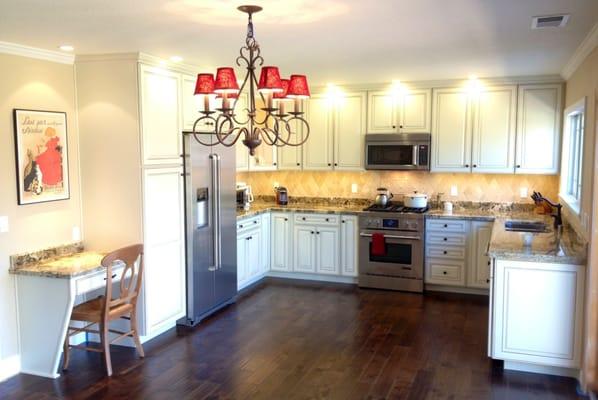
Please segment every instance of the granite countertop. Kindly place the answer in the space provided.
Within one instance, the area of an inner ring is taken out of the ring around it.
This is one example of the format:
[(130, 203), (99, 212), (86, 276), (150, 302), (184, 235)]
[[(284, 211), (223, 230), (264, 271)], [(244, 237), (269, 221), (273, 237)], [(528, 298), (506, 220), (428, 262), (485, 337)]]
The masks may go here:
[(329, 204), (299, 203), (293, 203), (286, 206), (283, 206), (268, 202), (253, 202), (249, 210), (237, 210), (237, 219), (241, 219), (255, 216), (267, 212), (292, 212), (315, 213), (342, 214), (349, 214), (356, 215), (363, 211), (366, 206), (359, 204), (342, 204), (333, 206)]
[(571, 227), (565, 225), (560, 236), (552, 226), (552, 220), (549, 216), (543, 218), (550, 230), (545, 233), (533, 233), (531, 246), (524, 246), (524, 236), (531, 233), (515, 232), (505, 230), (505, 218), (497, 218), (494, 223), (488, 251), (488, 255), (492, 258), (508, 260), (534, 262), (585, 265), (587, 260), (587, 245)]
[(63, 278), (67, 279), (97, 272), (104, 269), (100, 263), (105, 254), (91, 251), (84, 251), (76, 253), (43, 260), (33, 263), (23, 265), (13, 268), (8, 271), (12, 274), (40, 276), (55, 278)]

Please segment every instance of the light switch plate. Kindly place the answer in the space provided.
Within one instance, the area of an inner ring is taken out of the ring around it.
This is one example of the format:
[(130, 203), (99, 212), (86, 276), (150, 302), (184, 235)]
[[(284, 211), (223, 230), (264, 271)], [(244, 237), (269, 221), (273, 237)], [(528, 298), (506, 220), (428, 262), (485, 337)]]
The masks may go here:
[(75, 241), (80, 241), (81, 239), (81, 232), (79, 226), (73, 226), (72, 229), (72, 240)]
[(0, 216), (0, 233), (7, 233), (9, 230), (9, 225), (8, 216)]
[(521, 187), (520, 190), (520, 198), (527, 198), (528, 196), (528, 188), (526, 187)]
[(451, 187), (451, 191), (450, 192), (451, 196), (458, 196), (458, 187), (456, 185), (452, 185)]
[(358, 191), (358, 187), (357, 183), (352, 183), (351, 188), (351, 192), (353, 193), (357, 193)]

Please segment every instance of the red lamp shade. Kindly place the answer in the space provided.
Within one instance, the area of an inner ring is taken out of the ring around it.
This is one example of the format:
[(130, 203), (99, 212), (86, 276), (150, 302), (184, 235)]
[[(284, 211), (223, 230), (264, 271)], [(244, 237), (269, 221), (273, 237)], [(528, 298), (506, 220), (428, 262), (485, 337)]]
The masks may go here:
[(215, 81), (214, 92), (219, 93), (237, 93), (239, 89), (235, 74), (234, 69), (230, 67), (222, 67), (217, 69), (216, 77)]
[(261, 68), (261, 73), (260, 78), (258, 84), (258, 90), (274, 92), (275, 93), (279, 93), (283, 91), (283, 89), (278, 67), (272, 66), (266, 66)]
[(305, 75), (291, 75), (290, 80), (287, 96), (291, 98), (306, 98), (310, 97), (310, 93), (309, 88), (307, 83), (307, 79)]
[(196, 84), (195, 91), (194, 95), (198, 95), (213, 94), (214, 92), (215, 83), (213, 74), (207, 73), (198, 74)]
[(289, 79), (281, 79), (282, 88), (282, 92), (274, 93), (273, 97), (276, 99), (283, 99), (287, 97), (290, 81)]

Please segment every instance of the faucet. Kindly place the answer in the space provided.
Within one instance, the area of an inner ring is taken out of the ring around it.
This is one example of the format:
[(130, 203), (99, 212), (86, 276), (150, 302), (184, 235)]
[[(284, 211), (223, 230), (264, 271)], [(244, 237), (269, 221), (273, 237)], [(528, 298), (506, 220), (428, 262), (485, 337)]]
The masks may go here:
[(534, 191), (531, 197), (537, 205), (544, 201), (552, 207), (557, 209), (557, 213), (550, 216), (554, 218), (554, 227), (556, 231), (562, 224), (562, 205), (559, 203), (554, 203), (542, 196), (542, 194)]

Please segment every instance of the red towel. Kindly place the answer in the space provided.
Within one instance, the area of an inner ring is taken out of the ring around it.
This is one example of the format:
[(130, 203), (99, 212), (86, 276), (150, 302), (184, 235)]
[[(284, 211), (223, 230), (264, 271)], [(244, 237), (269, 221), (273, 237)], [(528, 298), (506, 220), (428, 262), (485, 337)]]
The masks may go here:
[(380, 233), (373, 233), (372, 236), (371, 255), (376, 256), (384, 256), (386, 255), (386, 251), (385, 240), (384, 234)]

